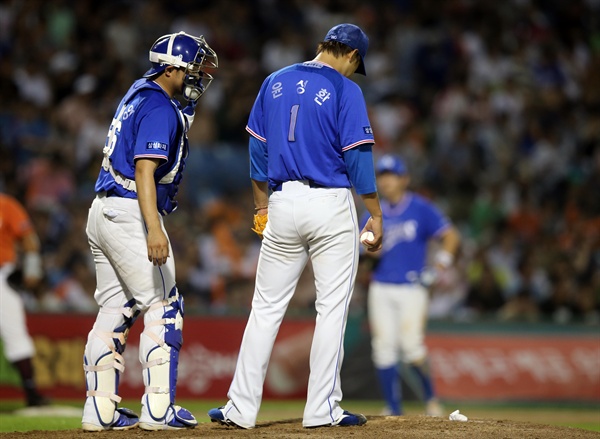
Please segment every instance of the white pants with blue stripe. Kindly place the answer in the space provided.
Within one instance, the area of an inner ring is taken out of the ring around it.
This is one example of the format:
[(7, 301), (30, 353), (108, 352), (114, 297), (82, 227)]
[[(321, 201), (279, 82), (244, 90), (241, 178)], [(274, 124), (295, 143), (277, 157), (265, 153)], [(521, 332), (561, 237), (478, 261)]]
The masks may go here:
[[(162, 266), (154, 266), (147, 258), (146, 231), (138, 200), (100, 195), (95, 198), (90, 209), (86, 231), (95, 263), (97, 284), (94, 297), (100, 308), (93, 327), (88, 336), (85, 351), (85, 365), (88, 393), (84, 409), (82, 422), (89, 425), (106, 426), (116, 418), (114, 401), (120, 401), (116, 387), (118, 369), (124, 366), (122, 355), (114, 340), (122, 337), (121, 343), (125, 342), (129, 331), (122, 327), (137, 309), (144, 313), (144, 331), (140, 339), (140, 362), (147, 362), (146, 354), (158, 346), (157, 340), (164, 340), (165, 328), (160, 319), (166, 307), (160, 308), (160, 302), (166, 299), (175, 286), (175, 266), (172, 248), (168, 248), (170, 256)], [(168, 366), (167, 371), (153, 381), (168, 382), (169, 378)], [(104, 367), (103, 361), (114, 358), (115, 369)], [(147, 411), (145, 399), (143, 400), (142, 419)], [(146, 313), (153, 305), (159, 309), (153, 313)], [(148, 376), (150, 369), (145, 369), (144, 377)], [(166, 233), (161, 217), (161, 226)]]
[(273, 193), (269, 200), (269, 220), (265, 230), (258, 264), (252, 308), (243, 338), (234, 377), (228, 393), (229, 401), (224, 410), (227, 417), (238, 425), (248, 428), (255, 425), (262, 398), (263, 386), (272, 349), (280, 326), (301, 275), (310, 257), (315, 277), (317, 318), (310, 356), (310, 372), (307, 399), (303, 417), (303, 426), (308, 427), (329, 424), (341, 416), (343, 409), (339, 406), (342, 398), (340, 371), (343, 359), (343, 342), (349, 304), (354, 288), (359, 250), (357, 215), (351, 192), (345, 188), (312, 188), (305, 182), (296, 181), (284, 183), (281, 190)]

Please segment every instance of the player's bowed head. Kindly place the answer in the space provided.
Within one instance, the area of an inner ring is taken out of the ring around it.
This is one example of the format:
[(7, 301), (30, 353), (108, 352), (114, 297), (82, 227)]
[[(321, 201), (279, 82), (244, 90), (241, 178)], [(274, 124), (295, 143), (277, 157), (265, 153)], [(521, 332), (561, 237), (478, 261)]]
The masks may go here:
[(323, 42), (319, 43), (315, 60), (328, 64), (343, 75), (349, 77), (354, 73), (366, 75), (364, 61), (368, 48), (369, 40), (365, 33), (356, 25), (347, 23), (342, 23), (331, 28), (325, 37)]

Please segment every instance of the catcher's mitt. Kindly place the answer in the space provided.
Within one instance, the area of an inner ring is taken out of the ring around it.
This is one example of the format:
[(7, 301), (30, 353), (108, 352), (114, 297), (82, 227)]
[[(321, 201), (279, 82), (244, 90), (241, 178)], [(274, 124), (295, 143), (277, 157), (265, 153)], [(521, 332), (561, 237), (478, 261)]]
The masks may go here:
[(250, 230), (254, 231), (262, 240), (264, 230), (267, 224), (268, 218), (268, 214), (255, 214), (253, 220), (254, 226), (255, 227)]

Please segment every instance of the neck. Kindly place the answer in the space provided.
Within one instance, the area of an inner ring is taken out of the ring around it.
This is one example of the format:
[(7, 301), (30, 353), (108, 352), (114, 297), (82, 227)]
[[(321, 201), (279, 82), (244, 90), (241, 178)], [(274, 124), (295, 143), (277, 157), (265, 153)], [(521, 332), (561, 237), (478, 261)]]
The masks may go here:
[(163, 76), (161, 76), (152, 81), (155, 83), (160, 87), (168, 94), (170, 98), (173, 98), (173, 93), (169, 91), (169, 89), (163, 78)]
[(405, 197), (406, 193), (407, 192), (403, 191), (398, 194), (394, 195), (394, 196), (389, 198), (389, 200), (392, 205), (396, 205), (402, 201)]
[(321, 52), (315, 57), (313, 61), (321, 62), (328, 65), (340, 73), (343, 74), (344, 69), (343, 68), (344, 62), (343, 58), (338, 58), (327, 52)]

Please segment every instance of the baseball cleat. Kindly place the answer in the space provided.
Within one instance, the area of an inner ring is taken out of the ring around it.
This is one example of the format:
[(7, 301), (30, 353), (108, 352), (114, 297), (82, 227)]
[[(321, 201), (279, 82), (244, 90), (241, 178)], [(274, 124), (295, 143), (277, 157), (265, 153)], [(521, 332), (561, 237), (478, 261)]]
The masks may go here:
[(95, 432), (111, 430), (119, 431), (124, 430), (128, 430), (137, 427), (139, 423), (139, 418), (132, 410), (125, 408), (118, 408), (115, 413), (116, 418), (111, 424), (104, 426), (88, 422), (82, 422), (82, 429), (86, 432)]
[(354, 414), (347, 411), (344, 411), (342, 415), (334, 422), (330, 425), (335, 426), (360, 426), (365, 425), (367, 421), (366, 417), (362, 414)]
[(444, 416), (443, 411), (443, 409), (441, 405), (436, 399), (431, 399), (433, 400), (428, 401), (426, 405), (426, 416), (437, 417), (442, 417)]
[(387, 406), (383, 408), (379, 414), (381, 415), (379, 416), (401, 416), (402, 414), (400, 410), (392, 410)]
[(326, 424), (322, 425), (306, 427), (307, 428), (333, 427), (342, 427), (361, 426), (367, 423), (367, 418), (362, 414), (354, 414), (344, 410), (340, 417), (330, 424)]
[(190, 411), (177, 405), (171, 405), (168, 410), (163, 421), (161, 422), (143, 421), (139, 423), (139, 427), (144, 430), (151, 431), (170, 430), (193, 429), (199, 424)]
[(245, 428), (238, 425), (226, 417), (223, 411), (224, 407), (215, 408), (208, 411), (208, 415), (212, 422), (216, 422), (222, 425), (230, 426), (240, 428)]

